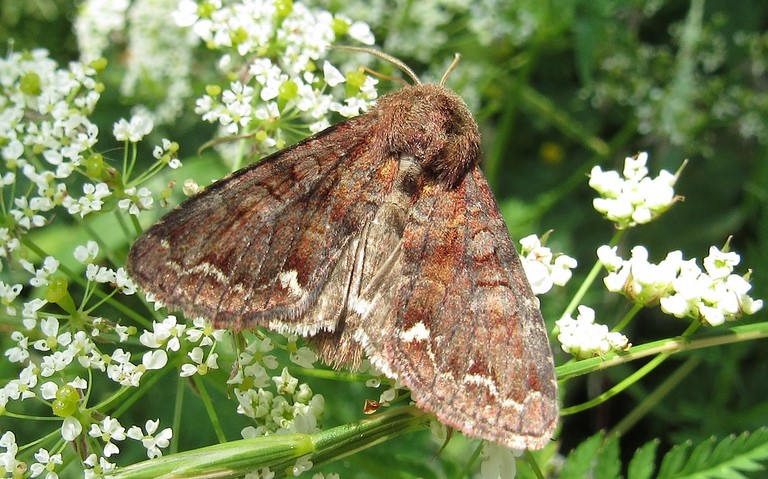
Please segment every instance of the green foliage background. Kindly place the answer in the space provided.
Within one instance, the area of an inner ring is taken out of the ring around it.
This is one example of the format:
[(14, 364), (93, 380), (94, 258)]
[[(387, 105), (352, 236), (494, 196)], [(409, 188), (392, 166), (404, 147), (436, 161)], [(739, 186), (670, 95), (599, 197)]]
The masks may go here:
[[(414, 2), (392, 2), (384, 17), (372, 22), (380, 47), (420, 71), (439, 71), (457, 50), (464, 58), (448, 84), (469, 100), (484, 133), (485, 168), (514, 237), (555, 229), (549, 245), (578, 259), (581, 266), (571, 284), (577, 284), (595, 258), (595, 249), (610, 238), (613, 228), (590, 207), (594, 193), (588, 188), (586, 174), (594, 164), (621, 169), (623, 157), (649, 150), (652, 175), (662, 168), (675, 172), (685, 158), (690, 160), (675, 190), (686, 199), (655, 223), (637, 228), (624, 238), (624, 245), (645, 244), (657, 262), (670, 250), (681, 249), (686, 257), (705, 257), (709, 245), (722, 245), (732, 234), (731, 247), (742, 254), (742, 266), (754, 269), (752, 297), (768, 298), (768, 44), (768, 3), (763, 1), (691, 0), (648, 1), (584, 0), (565, 2), (525, 0), (499, 5), (498, 17), (514, 25), (525, 15), (536, 28), (529, 35), (499, 36), (486, 45), (466, 30), (472, 13), (443, 7), (451, 21), (437, 26), (434, 45), (408, 43), (408, 35), (423, 19), (411, 14)], [(630, 425), (621, 439), (620, 456), (626, 465), (636, 448), (657, 437), (660, 453), (688, 440), (697, 444), (711, 437), (756, 430), (768, 422), (768, 349), (762, 341), (712, 348), (676, 356), (626, 392), (591, 410), (563, 418), (559, 437), (563, 454), (600, 430), (611, 430), (667, 379), (682, 371), (664, 398)], [(78, 57), (70, 23), (77, 6), (61, 0), (4, 0), (0, 5), (0, 41), (14, 40), (14, 51), (44, 46), (62, 63)], [(405, 435), (328, 469), (349, 477), (437, 477), (424, 450), (433, 450), (426, 433)], [(196, 147), (211, 134), (188, 109), (171, 134), (183, 146), (184, 176), (211, 175), (210, 160), (195, 166)], [(567, 382), (564, 405), (576, 404), (596, 395), (642, 366), (634, 362)], [(652, 309), (643, 311), (626, 333), (636, 344), (681, 333), (687, 324)], [(117, 93), (118, 73), (98, 106), (104, 145), (110, 145), (111, 123), (129, 111)], [(181, 450), (216, 442), (201, 406), (191, 401), (183, 409), (197, 434), (183, 434)], [(586, 302), (598, 310), (599, 320), (612, 326), (630, 306), (621, 298), (596, 292)], [(349, 408), (330, 407), (325, 420), (331, 425), (356, 418), (364, 387), (349, 385)], [(551, 327), (569, 299), (563, 290), (543, 297), (543, 310)], [(338, 381), (318, 380), (312, 387), (329, 397), (337, 395)], [(160, 415), (173, 415), (173, 402), (138, 405)], [(148, 398), (172, 397), (176, 385), (166, 384)], [(440, 65), (431, 65), (417, 54), (421, 49)], [(326, 1), (331, 10), (343, 8), (343, 2)], [(215, 401), (226, 401), (225, 391), (219, 390)], [(751, 321), (766, 320), (764, 310)], [(558, 365), (568, 360), (558, 350)], [(473, 76), (462, 75), (461, 71), (480, 72)], [(445, 471), (450, 478), (461, 469)]]

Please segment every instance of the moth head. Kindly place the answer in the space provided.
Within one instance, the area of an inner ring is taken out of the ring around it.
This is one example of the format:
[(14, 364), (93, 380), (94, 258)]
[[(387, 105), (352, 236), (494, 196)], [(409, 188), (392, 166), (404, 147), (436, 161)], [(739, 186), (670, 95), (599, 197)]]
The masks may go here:
[(417, 75), (401, 61), (380, 51), (361, 47), (335, 46), (340, 49), (365, 52), (383, 59), (395, 65), (412, 78), (416, 85), (408, 85), (403, 89), (380, 98), (376, 108), (370, 112), (377, 120), (377, 126), (374, 130), (374, 140), (384, 155), (396, 160), (403, 157), (416, 158), (423, 172), (448, 188), (456, 187), (471, 169), (478, 164), (480, 155), (480, 138), (477, 124), (464, 101), (444, 85), (448, 77), (458, 64), (460, 57), (458, 53), (438, 85), (422, 84)]
[(386, 146), (392, 156), (412, 156), (419, 162), (423, 171), (439, 182), (450, 188), (457, 186), (468, 172), (480, 161), (480, 137), (477, 124), (463, 100), (457, 95), (443, 86), (430, 84), (412, 86), (383, 97), (377, 107), (382, 120), (388, 126), (384, 127)]

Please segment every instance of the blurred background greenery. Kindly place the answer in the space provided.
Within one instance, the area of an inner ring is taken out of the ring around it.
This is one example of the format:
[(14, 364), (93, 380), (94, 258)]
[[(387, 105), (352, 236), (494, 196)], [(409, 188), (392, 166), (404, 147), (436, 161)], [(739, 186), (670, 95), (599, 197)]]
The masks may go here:
[[(686, 258), (706, 256), (710, 245), (722, 246), (731, 235), (731, 249), (742, 254), (742, 271), (754, 269), (752, 297), (768, 298), (768, 217), (768, 2), (713, 0), (576, 0), (568, 2), (533, 0), (499, 1), (405, 1), (348, 2), (329, 0), (306, 3), (346, 13), (373, 26), (379, 48), (398, 57), (428, 78), (438, 78), (457, 51), (464, 59), (447, 83), (468, 101), (480, 124), (484, 137), (484, 166), (514, 238), (554, 229), (549, 246), (577, 258), (581, 265), (570, 285), (577, 285), (595, 259), (595, 249), (612, 237), (612, 226), (590, 207), (594, 193), (587, 185), (587, 173), (594, 164), (620, 170), (624, 157), (648, 150), (652, 176), (662, 169), (676, 171), (685, 159), (690, 160), (675, 190), (686, 199), (655, 223), (636, 228), (623, 238), (623, 248), (642, 243), (651, 250), (651, 260), (660, 261), (670, 250), (681, 249)], [(768, 350), (763, 343), (746, 343), (692, 352), (675, 357), (629, 390), (596, 408), (563, 419), (560, 435), (563, 453), (600, 429), (610, 429), (694, 354), (697, 358), (683, 380), (621, 439), (625, 458), (646, 441), (659, 437), (662, 449), (687, 441), (753, 430), (768, 423)], [(79, 56), (72, 26), (78, 4), (61, 0), (3, 0), (0, 4), (0, 41), (15, 51), (44, 47), (62, 64)], [(127, 39), (117, 34), (108, 52), (113, 55), (97, 117), (104, 145), (110, 145), (111, 122), (129, 113), (130, 102), (119, 95), (120, 59)], [(425, 449), (403, 447), (403, 443), (430, 440), (424, 435), (411, 435), (366, 453), (365, 461), (388, 476), (393, 453), (400, 464), (412, 464), (414, 476), (432, 477), (436, 474), (417, 452)], [(192, 98), (176, 124), (158, 126), (157, 133), (181, 143), (185, 167), (195, 168), (193, 156), (212, 131), (192, 113)], [(566, 383), (564, 405), (583, 402), (624, 378), (643, 364), (630, 363)], [(643, 311), (626, 332), (634, 344), (679, 334), (687, 324), (651, 309)], [(622, 298), (594, 289), (584, 302), (598, 310), (598, 320), (612, 326), (630, 306)], [(543, 297), (542, 308), (551, 327), (570, 297), (566, 288)], [(200, 446), (213, 437), (201, 420), (201, 435), (185, 435), (182, 449)], [(144, 104), (162, 101), (163, 88), (139, 88)], [(352, 419), (349, 410), (328, 410), (328, 424)], [(338, 386), (335, 381), (317, 381), (317, 392), (329, 393)], [(354, 477), (355, 456), (344, 463), (342, 477)], [(205, 415), (199, 404), (188, 404), (184, 412), (192, 417)], [(364, 387), (352, 384), (348, 396), (355, 402), (364, 394)], [(170, 400), (144, 406), (172, 414)], [(202, 94), (204, 83), (193, 85), (195, 95)], [(765, 311), (745, 321), (765, 320)], [(568, 359), (558, 352), (558, 365)], [(397, 88), (382, 81), (381, 88)]]

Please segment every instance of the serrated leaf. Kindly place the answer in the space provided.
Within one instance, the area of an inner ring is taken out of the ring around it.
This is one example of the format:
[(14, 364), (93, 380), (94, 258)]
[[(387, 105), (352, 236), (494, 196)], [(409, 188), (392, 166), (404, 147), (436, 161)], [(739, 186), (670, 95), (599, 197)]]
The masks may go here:
[(746, 432), (738, 436), (729, 436), (716, 443), (713, 438), (702, 442), (692, 449), (690, 442), (672, 448), (663, 459), (659, 473), (658, 478), (693, 479), (737, 479), (749, 477), (742, 473), (765, 470), (768, 459), (768, 428), (762, 428), (750, 433)]
[(673, 477), (673, 474), (679, 472), (684, 466), (688, 456), (688, 454), (692, 446), (692, 441), (687, 441), (683, 443), (675, 446), (664, 456), (661, 464), (658, 477), (660, 478)]
[(621, 466), (619, 458), (618, 440), (616, 435), (606, 439), (604, 433), (600, 432), (587, 439), (576, 448), (570, 452), (560, 473), (560, 479), (582, 479), (586, 477), (592, 477), (604, 479), (619, 478)]
[(656, 467), (655, 463), (656, 453), (659, 444), (659, 440), (653, 440), (648, 442), (636, 450), (629, 464), (628, 469), (627, 479), (652, 479)]

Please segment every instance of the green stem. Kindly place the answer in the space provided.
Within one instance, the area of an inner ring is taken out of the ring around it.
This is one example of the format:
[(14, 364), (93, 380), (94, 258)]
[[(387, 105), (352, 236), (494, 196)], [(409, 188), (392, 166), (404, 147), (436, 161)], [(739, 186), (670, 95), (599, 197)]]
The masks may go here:
[(114, 479), (165, 479), (176, 478), (197, 479), (214, 478), (221, 479), (241, 477), (255, 470), (266, 467), (271, 468), (290, 460), (296, 461), (300, 457), (313, 451), (311, 436), (304, 434), (283, 434), (230, 442), (161, 457), (120, 468), (110, 476)]
[(468, 461), (465, 462), (462, 468), (454, 477), (458, 479), (461, 478), (471, 477), (471, 472), (477, 461), (485, 445), (485, 441), (479, 441), (478, 445), (474, 450)]
[[(599, 260), (597, 260), (582, 283), (572, 299), (560, 317), (563, 317), (573, 314), (577, 307), (581, 302), (587, 291), (597, 278), (602, 269), (602, 265)], [(617, 230), (614, 234), (609, 243), (608, 246), (613, 247), (619, 242), (625, 231), (626, 230)]]
[(181, 380), (178, 376), (175, 378), (177, 384), (175, 396), (174, 413), (173, 418), (172, 429), (175, 433), (173, 434), (170, 446), (170, 451), (173, 453), (177, 453), (179, 449), (179, 443), (180, 433), (182, 429), (183, 411), (183, 402), (185, 394), (185, 381)]
[(535, 475), (539, 479), (544, 479), (544, 475), (539, 466), (534, 455), (531, 451), (526, 449), (523, 454), (526, 459), (531, 470)]
[(672, 354), (716, 346), (760, 339), (768, 339), (768, 321), (749, 325), (732, 327), (730, 331), (736, 334), (724, 334), (719, 336), (709, 337), (691, 341), (687, 337), (681, 336), (674, 338), (668, 338), (632, 347), (628, 351), (608, 353), (603, 357), (591, 358), (568, 363), (557, 367), (556, 370), (559, 381), (564, 382), (572, 378), (639, 359), (664, 353)]
[(210, 419), (218, 440), (222, 443), (228, 442), (226, 436), (213, 403), (205, 385), (199, 375), (195, 374), (192, 378)]
[(669, 357), (671, 356), (671, 353), (664, 353), (658, 355), (639, 369), (616, 385), (592, 399), (583, 403), (561, 409), (560, 415), (564, 416), (580, 412), (600, 404), (623, 391), (630, 386), (645, 376), (652, 371)]
[(429, 416), (424, 412), (414, 406), (406, 406), (381, 413), (364, 420), (330, 429), (313, 435), (313, 440), (318, 452), (312, 456), (312, 460), (315, 465), (328, 463), (393, 438), (403, 433), (422, 429)]
[(700, 364), (702, 358), (695, 356), (689, 358), (655, 389), (651, 394), (644, 397), (643, 401), (609, 431), (606, 436), (610, 436), (615, 435), (619, 436), (623, 435), (653, 408), (665, 398), (668, 393), (672, 390)]
[[(149, 328), (152, 325), (145, 318), (121, 302), (112, 299), (109, 304), (121, 313), (137, 322), (145, 327)], [(71, 279), (86, 290), (88, 282), (81, 275), (77, 274), (72, 270), (60, 263), (58, 270), (65, 274)], [(46, 252), (31, 240), (27, 235), (21, 238), (22, 243), (40, 257), (44, 258), (48, 256)], [(94, 288), (93, 293), (102, 299), (108, 297), (110, 293), (105, 293), (104, 291)]]
[(615, 332), (619, 332), (623, 330), (636, 315), (643, 307), (643, 305), (639, 303), (634, 303), (632, 307), (628, 313), (622, 319), (622, 320), (611, 330)]
[(115, 479), (166, 479), (183, 477), (189, 479), (214, 477), (218, 479), (236, 478), (258, 469), (268, 467), (279, 477), (284, 477), (298, 459), (308, 455), (315, 466), (333, 461), (367, 448), (407, 432), (423, 428), (423, 423), (427, 417), (424, 412), (412, 406), (395, 409), (355, 422), (313, 434), (280, 434), (234, 441), (161, 457), (120, 468), (111, 476)]

